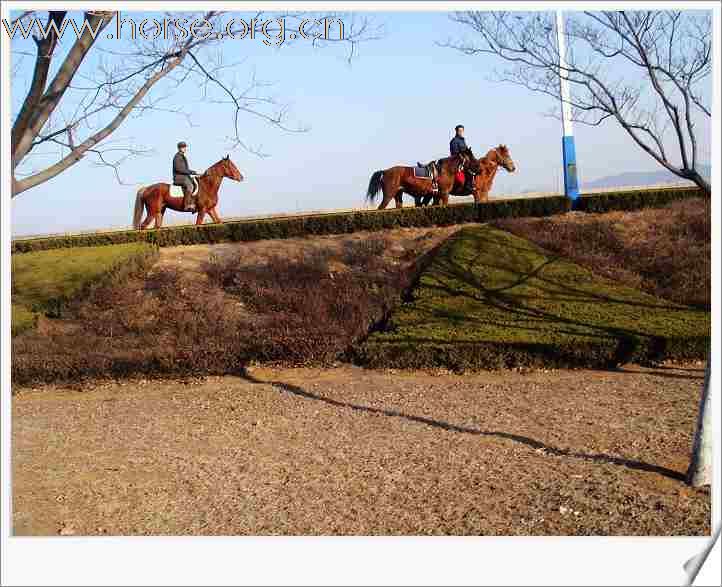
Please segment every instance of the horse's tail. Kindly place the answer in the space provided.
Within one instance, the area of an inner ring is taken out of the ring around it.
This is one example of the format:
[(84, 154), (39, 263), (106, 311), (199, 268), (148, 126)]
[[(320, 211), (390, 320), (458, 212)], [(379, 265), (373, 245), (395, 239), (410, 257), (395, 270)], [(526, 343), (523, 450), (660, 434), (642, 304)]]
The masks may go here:
[(133, 229), (140, 229), (141, 219), (143, 212), (144, 202), (143, 198), (143, 194), (146, 188), (145, 186), (141, 186), (137, 191), (133, 216)]
[(366, 197), (369, 202), (373, 202), (376, 196), (382, 188), (383, 184), (383, 170), (379, 170), (371, 175), (368, 187)]

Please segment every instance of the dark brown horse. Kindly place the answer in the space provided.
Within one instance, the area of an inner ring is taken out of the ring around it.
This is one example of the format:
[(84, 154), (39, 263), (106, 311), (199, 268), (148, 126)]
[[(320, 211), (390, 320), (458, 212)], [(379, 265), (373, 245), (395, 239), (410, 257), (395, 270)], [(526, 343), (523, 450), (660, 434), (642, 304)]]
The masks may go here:
[[(499, 167), (503, 167), (507, 172), (513, 172), (517, 169), (506, 145), (500, 145), (488, 151), (486, 155), (478, 160), (479, 170), (473, 178), (473, 182), (474, 190), (472, 194), (476, 203), (484, 202), (488, 202), (488, 195), (497, 171)], [(463, 190), (463, 186), (456, 180), (450, 195), (457, 195), (461, 196), (466, 195)], [(429, 205), (433, 195), (424, 195), (422, 205)], [(437, 198), (434, 198), (434, 204), (438, 204)]]
[(370, 179), (366, 195), (369, 202), (373, 202), (379, 191), (383, 191), (383, 198), (377, 209), (384, 209), (393, 198), (396, 204), (396, 208), (402, 208), (402, 196), (404, 192), (414, 196), (417, 206), (421, 204), (421, 198), (427, 196), (430, 200), (433, 196), (436, 202), (438, 198), (445, 206), (448, 202), (448, 197), (454, 183), (454, 177), (459, 168), (465, 171), (478, 172), (479, 166), (470, 148), (455, 156), (439, 160), (437, 164), (438, 172), (437, 182), (438, 192), (434, 191), (431, 179), (424, 177), (416, 177), (414, 173), (414, 167), (398, 166), (374, 172)]
[[(143, 230), (155, 219), (155, 228), (161, 228), (164, 213), (167, 208), (181, 212), (185, 212), (182, 197), (175, 197), (170, 194), (170, 183), (157, 183), (152, 185), (142, 187), (137, 191), (133, 219), (133, 228)], [(243, 177), (234, 163), (226, 156), (206, 170), (198, 179), (198, 191), (196, 195), (196, 210), (197, 214), (196, 225), (202, 224), (207, 213), (216, 224), (222, 222), (216, 208), (218, 201), (218, 192), (222, 181), (224, 177), (237, 181), (242, 181)], [(141, 222), (144, 207), (147, 214), (146, 218)]]

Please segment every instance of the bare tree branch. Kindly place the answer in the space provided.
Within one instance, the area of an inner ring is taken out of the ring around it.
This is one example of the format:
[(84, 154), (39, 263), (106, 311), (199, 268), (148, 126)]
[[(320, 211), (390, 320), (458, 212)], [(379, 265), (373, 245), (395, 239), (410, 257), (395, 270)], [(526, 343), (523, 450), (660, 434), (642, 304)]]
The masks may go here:
[[(572, 89), (569, 101), (575, 121), (596, 127), (612, 118), (634, 142), (661, 165), (678, 176), (694, 182), (708, 194), (711, 186), (698, 170), (698, 138), (694, 125), (695, 113), (709, 117), (710, 111), (700, 93), (701, 82), (708, 82), (711, 71), (711, 20), (709, 11), (614, 11), (575, 13), (567, 18), (567, 67), (560, 67), (555, 27), (551, 13), (461, 12), (451, 18), (479, 36), (472, 42), (449, 42), (442, 44), (469, 55), (492, 54), (512, 66), (496, 76), (498, 80), (517, 84), (561, 101), (559, 86), (560, 77), (568, 79)], [(668, 131), (674, 136), (676, 156), (672, 158), (665, 148)]]
[[(142, 150), (130, 146), (109, 148), (104, 141), (129, 118), (162, 112), (183, 115), (192, 127), (193, 122), (182, 106), (188, 102), (187, 92), (198, 92), (203, 102), (233, 106), (232, 145), (262, 156), (261, 148), (251, 147), (240, 123), (243, 115), (256, 117), (279, 129), (290, 132), (303, 132), (307, 127), (290, 125), (287, 121), (289, 107), (268, 94), (269, 84), (252, 77), (248, 87), (238, 89), (232, 81), (237, 65), (223, 61), (220, 45), (223, 41), (214, 34), (208, 36), (183, 34), (173, 21), (183, 16), (179, 13), (168, 14), (170, 34), (163, 38), (137, 38), (133, 45), (113, 45), (101, 42), (105, 35), (99, 35), (118, 13), (87, 11), (85, 17), (94, 34), (85, 29), (65, 54), (57, 48), (57, 35), (36, 39), (35, 71), (28, 93), (15, 118), (12, 136), (13, 172), (13, 197), (49, 180), (84, 158), (89, 153), (95, 155), (99, 164), (112, 168), (119, 182), (118, 168), (127, 157), (141, 154)], [(356, 17), (340, 41), (352, 47), (349, 58), (354, 55), (359, 42), (376, 38), (367, 17)], [(59, 159), (45, 168), (27, 171), (28, 163), (43, 150), (42, 145), (52, 145), (60, 149)], [(230, 15), (216, 11), (187, 13), (188, 22), (201, 19), (208, 21), (214, 31), (222, 31)], [(254, 34), (275, 34), (273, 25), (261, 28), (262, 13), (257, 13)], [(50, 12), (47, 19), (59, 28), (66, 17), (64, 12)], [(309, 13), (290, 14), (278, 15), (300, 23)], [(169, 102), (184, 91), (187, 96), (177, 107)], [(92, 67), (84, 64), (89, 54), (97, 55)], [(37, 13), (28, 12), (19, 18), (37, 17)], [(236, 23), (236, 28), (228, 32), (238, 34), (241, 23)], [(55, 70), (55, 76), (48, 84), (48, 73)]]

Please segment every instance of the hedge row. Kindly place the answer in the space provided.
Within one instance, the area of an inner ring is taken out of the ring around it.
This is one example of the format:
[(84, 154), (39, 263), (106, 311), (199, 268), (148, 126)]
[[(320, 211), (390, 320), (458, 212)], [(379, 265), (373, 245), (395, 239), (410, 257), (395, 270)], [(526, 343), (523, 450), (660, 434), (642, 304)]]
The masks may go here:
[(443, 368), (458, 372), (518, 368), (592, 368), (603, 369), (616, 367), (621, 364), (636, 363), (643, 365), (654, 365), (667, 360), (683, 361), (704, 359), (708, 356), (710, 339), (706, 336), (671, 338), (642, 337), (592, 341), (572, 340), (566, 343), (557, 342), (553, 344), (513, 343), (473, 343), (393, 342), (370, 340), (354, 348), (352, 358), (355, 363), (370, 368), (418, 369)]
[(628, 211), (649, 208), (657, 208), (662, 207), (674, 201), (694, 197), (704, 197), (704, 193), (699, 187), (691, 187), (663, 188), (633, 192), (608, 192), (584, 196), (579, 199), (575, 209), (581, 211), (591, 213), (601, 213), (616, 210)]
[[(547, 216), (564, 213), (571, 208), (570, 200), (563, 196), (503, 200), (477, 205), (471, 203), (443, 207), (407, 208), (380, 211), (374, 210), (323, 214), (298, 217), (241, 221), (195, 226), (168, 227), (157, 230), (139, 231), (131, 230), (19, 240), (12, 241), (12, 254), (59, 248), (107, 245), (143, 241), (165, 246), (249, 241), (369, 231), (406, 227), (442, 226), (474, 222), (484, 222), (509, 217)], [(696, 188), (675, 188), (650, 191), (603, 193), (581, 197), (577, 209), (588, 212), (602, 212), (608, 210), (627, 210), (652, 206), (660, 206), (678, 199), (701, 196), (701, 191)]]

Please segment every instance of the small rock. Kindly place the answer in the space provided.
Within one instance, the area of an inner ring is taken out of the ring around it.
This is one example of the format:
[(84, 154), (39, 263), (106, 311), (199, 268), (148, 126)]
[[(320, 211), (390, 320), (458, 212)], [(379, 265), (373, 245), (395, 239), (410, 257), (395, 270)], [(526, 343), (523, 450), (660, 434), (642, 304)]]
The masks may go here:
[(565, 515), (571, 511), (570, 508), (569, 508), (565, 506), (560, 506), (559, 508), (559, 512), (563, 515)]
[(76, 530), (71, 526), (64, 526), (60, 529), (59, 534), (62, 536), (71, 536), (76, 534)]

